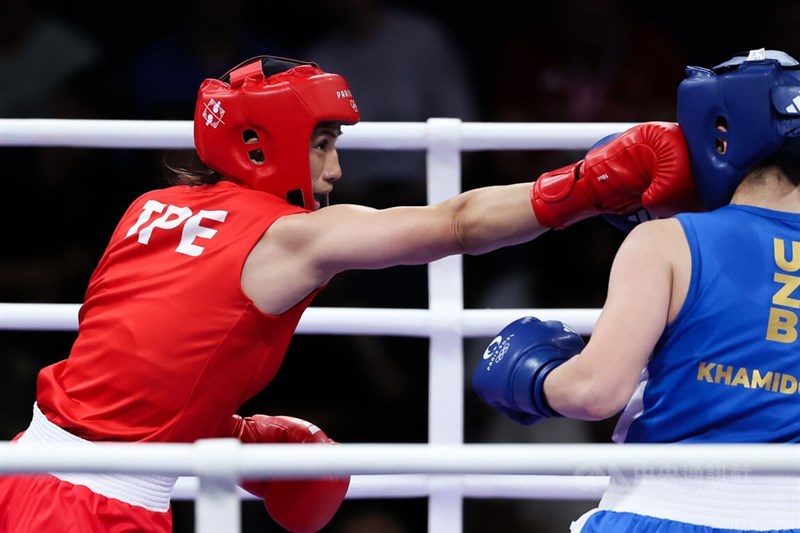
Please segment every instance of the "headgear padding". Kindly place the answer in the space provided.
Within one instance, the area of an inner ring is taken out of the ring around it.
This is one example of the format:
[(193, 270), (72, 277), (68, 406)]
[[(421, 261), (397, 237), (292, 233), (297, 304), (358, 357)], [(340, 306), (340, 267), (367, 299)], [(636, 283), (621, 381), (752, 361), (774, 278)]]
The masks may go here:
[(320, 122), (336, 122), (350, 125), (359, 121), (360, 115), (347, 83), (341, 76), (323, 72), (316, 64), (269, 56), (260, 56), (244, 62), (219, 79), (207, 79), (200, 85), (194, 119), (194, 140), (199, 157), (207, 166), (231, 180), (250, 188), (267, 192), (307, 209), (314, 209), (313, 193), (309, 162), (309, 144), (313, 130)]
[(782, 51), (760, 49), (737, 55), (711, 69), (690, 66), (686, 69), (687, 77), (679, 86), (677, 107), (678, 121), (687, 140), (695, 182), (701, 199), (706, 209), (714, 209), (729, 203), (735, 189), (747, 173), (760, 161), (776, 152), (786, 139), (800, 135), (800, 72), (797, 61)]

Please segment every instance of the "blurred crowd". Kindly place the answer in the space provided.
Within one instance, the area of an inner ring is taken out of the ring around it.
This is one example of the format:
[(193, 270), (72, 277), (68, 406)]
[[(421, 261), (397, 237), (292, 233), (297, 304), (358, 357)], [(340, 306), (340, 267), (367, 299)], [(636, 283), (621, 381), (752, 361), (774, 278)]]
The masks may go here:
[[(764, 1), (756, 13), (706, 12), (684, 0), (657, 9), (631, 0), (572, 0), (544, 3), (495, 2), (470, 8), (455, 2), (349, 0), (138, 2), (125, 7), (50, 0), (17, 0), (0, 4), (0, 118), (191, 120), (197, 88), (204, 78), (218, 76), (243, 59), (262, 53), (310, 60), (347, 77), (365, 121), (422, 121), (435, 116), (482, 122), (630, 122), (675, 119), (675, 93), (687, 64), (711, 65), (742, 49), (768, 47), (799, 55), (800, 42), (793, 31), (800, 19), (800, 5), (789, 0)], [(0, 264), (0, 302), (43, 303), (80, 303), (89, 277), (121, 213), (136, 195), (164, 184), (166, 150), (3, 148), (6, 225)], [(428, 339), (298, 335), (275, 382), (248, 403), (242, 413), (290, 414), (315, 422), (338, 442), (427, 442)], [(465, 301), (467, 308), (599, 308), (603, 303), (610, 262), (624, 235), (600, 217), (542, 237), (526, 245), (464, 260)], [(340, 151), (344, 175), (331, 201), (378, 206), (425, 204), (425, 153), (416, 151)], [(66, 356), (75, 333), (0, 331), (0, 388), (3, 392), (0, 440), (8, 440), (28, 424), (38, 369)], [(428, 307), (426, 266), (343, 273), (315, 301), (315, 306)], [(534, 427), (516, 426), (477, 402), (465, 381), (465, 442), (609, 442), (610, 425), (561, 420)], [(595, 502), (465, 501), (465, 532), (565, 531), (570, 521)], [(571, 151), (498, 151), (463, 154), (463, 188), (526, 181), (583, 156)], [(336, 533), (402, 533), (426, 531), (426, 500), (348, 500), (328, 529)], [(244, 512), (244, 531), (273, 531), (262, 511)], [(176, 532), (192, 530), (192, 506), (176, 502)], [(489, 339), (465, 342), (467, 373)], [(502, 529), (492, 524), (502, 516)]]

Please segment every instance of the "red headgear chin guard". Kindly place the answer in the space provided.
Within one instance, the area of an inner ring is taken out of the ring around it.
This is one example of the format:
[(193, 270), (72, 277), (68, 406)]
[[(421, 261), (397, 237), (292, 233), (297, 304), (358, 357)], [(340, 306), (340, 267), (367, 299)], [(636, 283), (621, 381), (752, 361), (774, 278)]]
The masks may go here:
[(346, 80), (337, 74), (325, 73), (316, 64), (269, 56), (260, 56), (244, 62), (219, 79), (206, 79), (199, 88), (194, 120), (194, 141), (199, 158), (209, 167), (229, 179), (250, 188), (273, 194), (293, 204), (311, 210), (315, 208), (309, 162), (309, 145), (313, 129), (321, 122), (336, 122), (348, 125), (358, 123), (360, 115)]

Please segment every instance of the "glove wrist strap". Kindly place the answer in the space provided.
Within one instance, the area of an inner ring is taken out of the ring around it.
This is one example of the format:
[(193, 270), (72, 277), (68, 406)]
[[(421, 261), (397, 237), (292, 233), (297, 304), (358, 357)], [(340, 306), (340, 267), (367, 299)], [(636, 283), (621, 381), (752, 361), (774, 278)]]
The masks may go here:
[(544, 418), (562, 417), (563, 415), (552, 409), (546, 400), (543, 388), (545, 379), (552, 370), (563, 363), (566, 359), (556, 359), (540, 367), (530, 366), (523, 363), (514, 375), (512, 385), (514, 401), (518, 410)]
[(535, 380), (533, 385), (532, 398), (534, 403), (541, 414), (546, 417), (551, 418), (564, 416), (552, 409), (547, 400), (544, 391), (544, 383), (547, 376), (550, 372), (563, 363), (566, 359), (554, 361), (542, 368)]
[(531, 190), (531, 202), (536, 216), (541, 225), (555, 229), (562, 229), (574, 223), (596, 214), (596, 209), (587, 200), (577, 178), (582, 161), (577, 163), (543, 174), (533, 183)]

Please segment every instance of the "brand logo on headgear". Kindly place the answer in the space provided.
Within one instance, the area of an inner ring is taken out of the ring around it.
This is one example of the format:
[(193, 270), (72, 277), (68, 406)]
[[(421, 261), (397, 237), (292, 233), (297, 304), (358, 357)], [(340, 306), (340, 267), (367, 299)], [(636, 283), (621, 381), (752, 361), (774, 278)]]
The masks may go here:
[(796, 114), (800, 113), (800, 95), (793, 97), (792, 103), (785, 107), (785, 112), (788, 114)]
[(204, 104), (204, 111), (202, 112), (202, 116), (205, 120), (205, 125), (210, 126), (216, 129), (220, 123), (224, 124), (222, 118), (226, 112), (222, 107), (220, 102), (212, 98), (209, 102)]
[(336, 93), (337, 99), (348, 98), (352, 98), (352, 94), (350, 90), (348, 89), (346, 90), (340, 90), (336, 91)]

